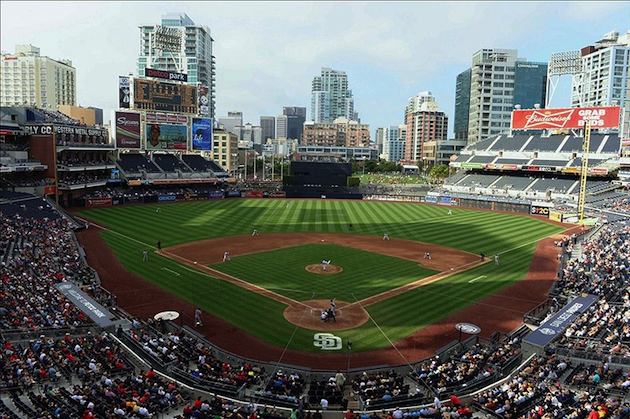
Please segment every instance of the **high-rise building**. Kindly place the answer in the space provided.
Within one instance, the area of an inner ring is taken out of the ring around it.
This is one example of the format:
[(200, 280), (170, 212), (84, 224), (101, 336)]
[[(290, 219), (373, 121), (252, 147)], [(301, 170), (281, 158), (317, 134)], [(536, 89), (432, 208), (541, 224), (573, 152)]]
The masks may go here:
[(227, 113), (227, 117), (219, 117), (218, 119), (219, 125), (222, 125), (224, 130), (236, 134), (240, 139), (240, 130), (237, 134), (237, 127), (241, 127), (243, 124), (243, 117), (242, 112), (232, 111)]
[(187, 73), (189, 84), (200, 83), (208, 87), (209, 107), (210, 118), (215, 116), (215, 58), (213, 54), (213, 40), (210, 30), (207, 26), (197, 25), (186, 14), (180, 13), (163, 15), (159, 25), (145, 25), (139, 27), (141, 39), (139, 54), (137, 62), (138, 76), (144, 76), (145, 68), (153, 68), (162, 70)]
[(29, 105), (56, 111), (59, 105), (76, 105), (76, 71), (70, 60), (56, 60), (40, 54), (40, 48), (30, 45), (16, 45), (15, 54), (2, 54), (0, 72), (0, 106), (16, 106)]
[(288, 132), (288, 117), (285, 115), (278, 115), (276, 118), (276, 138), (287, 138)]
[(396, 126), (391, 126), (387, 129), (383, 129), (384, 136), (382, 145), (383, 149), (383, 157), (385, 160), (398, 163), (402, 160), (404, 156), (407, 126), (403, 124)]
[(262, 136), (264, 143), (268, 139), (272, 139), (276, 138), (275, 133), (275, 117), (271, 116), (260, 116), (260, 126), (262, 130)]
[(356, 147), (370, 147), (370, 138), (369, 125), (346, 119), (347, 118), (339, 118), (331, 123), (316, 123), (312, 121), (305, 122), (301, 145), (308, 146), (333, 146)]
[(509, 49), (482, 49), (473, 54), (470, 81), (470, 95), (468, 121), (468, 142), (473, 143), (506, 131), (510, 129), (511, 113), (515, 105), (520, 105), (524, 108), (530, 108), (537, 104), (544, 108), (545, 100), (547, 63), (531, 62), (517, 56), (517, 50)]
[(301, 139), (303, 131), (303, 128), (306, 116), (306, 107), (283, 107), (283, 113), (287, 118), (287, 134), (286, 138), (293, 139)]
[(406, 135), (404, 159), (407, 162), (421, 162), (424, 154), (423, 148), (425, 143), (432, 141), (438, 142), (446, 140), (448, 127), (448, 118), (444, 112), (440, 111), (437, 103), (430, 91), (421, 92), (416, 96), (411, 97), (405, 110)]
[(456, 139), (468, 139), (468, 133), (469, 113), (470, 101), (471, 75), (471, 69), (468, 69), (458, 75), (456, 81), (455, 105), (454, 122), (454, 134)]
[(582, 73), (574, 79), (571, 102), (573, 107), (598, 106), (610, 106), (615, 105), (624, 106), (627, 99), (626, 93), (629, 82), (630, 62), (630, 30), (625, 34), (620, 36), (618, 32), (610, 32), (604, 35), (601, 40), (581, 49)]
[(383, 146), (385, 135), (387, 128), (377, 128), (375, 134), (375, 141), (377, 148), (379, 151), (379, 155), (383, 153)]
[(234, 155), (238, 153), (238, 140), (235, 134), (219, 129), (215, 129), (213, 132), (213, 145), (212, 149), (209, 153), (209, 157), (229, 172), (234, 172), (237, 167), (237, 156)]
[(314, 77), (312, 84), (311, 109), (311, 120), (317, 123), (331, 123), (336, 119), (341, 117), (351, 120), (359, 120), (358, 115), (355, 111), (354, 106), (354, 100), (352, 92), (349, 88), (348, 79), (346, 72), (334, 70), (330, 68), (322, 68), (319, 76)]

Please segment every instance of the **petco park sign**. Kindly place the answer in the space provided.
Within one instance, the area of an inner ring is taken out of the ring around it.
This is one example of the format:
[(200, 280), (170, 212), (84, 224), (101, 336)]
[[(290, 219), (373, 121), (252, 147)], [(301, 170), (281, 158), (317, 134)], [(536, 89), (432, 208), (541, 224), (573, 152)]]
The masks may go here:
[(559, 129), (582, 129), (589, 121), (591, 128), (618, 128), (620, 123), (620, 107), (587, 107), (583, 108), (568, 108), (514, 110), (512, 113), (512, 130), (518, 130)]

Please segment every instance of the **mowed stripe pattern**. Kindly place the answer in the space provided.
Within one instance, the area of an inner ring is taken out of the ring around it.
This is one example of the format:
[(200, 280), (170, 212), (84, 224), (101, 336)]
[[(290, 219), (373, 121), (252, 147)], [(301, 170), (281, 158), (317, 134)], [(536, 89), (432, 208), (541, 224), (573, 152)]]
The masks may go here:
[[(234, 257), (230, 262), (213, 264), (213, 268), (299, 301), (335, 298), (339, 300), (352, 302), (356, 299), (362, 299), (431, 275), (437, 272), (421, 267), (415, 262), (336, 245), (326, 244), (310, 244), (272, 251)], [(343, 272), (332, 275), (324, 275), (306, 272), (305, 265), (318, 263), (323, 260), (332, 260), (332, 264), (343, 267)]]
[[(359, 328), (336, 333), (354, 342), (353, 350), (362, 351), (390, 345), (383, 332), (393, 341), (399, 340), (422, 327), (432, 323), (523, 277), (528, 269), (537, 240), (559, 231), (559, 227), (530, 218), (489, 212), (454, 209), (450, 217), (447, 208), (427, 205), (382, 203), (358, 201), (286, 200), (245, 200), (198, 201), (163, 205), (143, 205), (86, 210), (81, 214), (110, 228), (103, 236), (127, 269), (249, 332), (276, 345), (303, 350), (313, 350), (311, 330), (296, 329), (282, 317), (283, 305), (153, 254), (150, 263), (142, 264), (142, 250), (152, 248), (159, 239), (164, 246), (215, 237), (248, 234), (255, 228), (262, 232), (330, 232), (381, 235), (386, 232), (393, 237), (429, 242), (473, 252), (483, 252), (488, 255), (520, 247), (501, 255), (501, 267), (490, 264), (453, 276), (439, 282), (370, 306), (368, 311), (380, 328), (369, 322)], [(348, 289), (349, 301), (357, 297), (357, 290)], [(178, 272), (181, 276), (175, 276), (162, 267)], [(470, 280), (483, 275), (487, 276), (470, 284)], [(301, 293), (296, 289), (293, 298)]]

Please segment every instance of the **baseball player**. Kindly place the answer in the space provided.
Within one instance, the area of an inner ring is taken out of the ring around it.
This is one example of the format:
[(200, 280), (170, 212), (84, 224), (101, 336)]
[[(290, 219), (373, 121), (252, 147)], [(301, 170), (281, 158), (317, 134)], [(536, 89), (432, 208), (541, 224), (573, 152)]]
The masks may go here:
[(499, 256), (497, 253), (494, 257), (495, 264), (498, 266), (500, 264), (499, 260)]
[(230, 261), (231, 259), (229, 251), (225, 251), (223, 257), (223, 262)]
[(258, 235), (258, 231), (257, 229), (253, 229), (251, 236), (253, 237)]
[(194, 316), (195, 320), (195, 325), (198, 327), (203, 326), (203, 324), (201, 318), (202, 313), (199, 307), (198, 306), (195, 310)]
[(382, 240), (388, 240), (389, 242), (390, 238), (388, 233), (384, 233)]
[(149, 254), (148, 255), (148, 250), (144, 249), (146, 250), (143, 250), (143, 262), (148, 262)]
[(448, 213), (449, 217), (451, 215), (453, 215), (451, 208), (450, 210), (449, 208)]

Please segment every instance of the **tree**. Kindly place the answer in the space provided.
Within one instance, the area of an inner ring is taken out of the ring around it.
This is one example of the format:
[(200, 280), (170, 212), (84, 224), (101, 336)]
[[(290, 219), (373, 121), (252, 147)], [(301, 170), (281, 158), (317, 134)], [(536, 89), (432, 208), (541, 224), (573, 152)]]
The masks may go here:
[(442, 180), (447, 177), (448, 177), (449, 173), (449, 167), (448, 165), (440, 164), (441, 165), (436, 165), (432, 167), (429, 173), (429, 176), (431, 180)]

